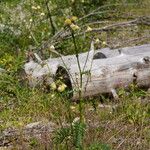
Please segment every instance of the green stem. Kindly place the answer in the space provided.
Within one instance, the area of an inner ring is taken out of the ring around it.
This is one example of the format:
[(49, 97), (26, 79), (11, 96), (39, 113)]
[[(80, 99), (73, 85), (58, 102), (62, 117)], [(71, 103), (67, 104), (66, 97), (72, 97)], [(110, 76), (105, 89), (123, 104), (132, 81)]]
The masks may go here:
[(82, 71), (79, 58), (79, 52), (77, 47), (76, 40), (74, 34), (74, 32), (71, 28), (70, 31), (71, 29), (71, 34), (73, 41), (75, 49), (76, 57), (79, 70), (80, 75), (80, 79), (79, 92), (79, 105), (80, 117), (80, 121), (83, 122), (83, 113), (82, 98)]
[(52, 34), (55, 35), (56, 30), (54, 25), (51, 13), (49, 6), (48, 7), (49, 0), (47, 0), (46, 3), (47, 10), (50, 23), (52, 30)]

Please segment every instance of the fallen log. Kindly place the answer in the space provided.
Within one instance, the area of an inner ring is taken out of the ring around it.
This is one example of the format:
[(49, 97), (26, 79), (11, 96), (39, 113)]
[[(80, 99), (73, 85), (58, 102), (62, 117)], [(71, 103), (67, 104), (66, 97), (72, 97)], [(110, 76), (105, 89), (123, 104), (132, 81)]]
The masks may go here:
[[(110, 58), (104, 59), (97, 59), (92, 62), (92, 67), (90, 63), (87, 63), (84, 72), (82, 72), (82, 80), (81, 78), (81, 74), (77, 65), (73, 64), (67, 68), (63, 67), (65, 66), (60, 66), (57, 71), (58, 74), (62, 74), (58, 72), (62, 72), (67, 74), (65, 75), (69, 77), (70, 83), (67, 85), (70, 86), (70, 90), (72, 91), (72, 96), (71, 94), (72, 99), (79, 99), (79, 90), (81, 90), (82, 96), (83, 97), (88, 97), (102, 93), (112, 93), (115, 98), (117, 98), (116, 88), (122, 88), (120, 87), (126, 88), (133, 83), (138, 85), (140, 87), (149, 87), (150, 85), (150, 52), (146, 52), (144, 53), (140, 53), (131, 55), (123, 54)], [(84, 65), (84, 64), (80, 64), (83, 71)], [(81, 83), (82, 81), (82, 85), (81, 87)], [(66, 83), (67, 84), (68, 80)]]
[[(54, 80), (56, 73), (59, 67), (59, 66), (63, 66), (63, 68), (69, 69), (71, 68), (73, 64), (77, 65), (77, 61), (75, 55), (70, 55), (66, 56), (62, 56), (57, 58), (50, 58), (46, 60), (43, 61), (38, 58), (37, 57), (38, 62), (33, 61), (33, 60), (25, 64), (24, 69), (28, 80), (31, 87), (39, 86), (43, 84), (43, 82), (49, 84), (51, 84)], [(109, 48), (100, 49), (95, 51), (94, 48), (90, 48), (92, 49), (88, 52), (79, 54), (79, 59), (81, 64), (84, 65), (84, 70), (86, 66), (86, 64), (90, 64), (97, 59), (101, 59), (104, 60), (104, 59), (118, 56), (121, 54), (133, 55), (135, 54), (149, 52), (150, 48), (150, 44), (145, 44), (145, 45), (130, 47), (128, 47), (120, 49), (116, 49), (112, 50)], [(69, 70), (66, 71), (69, 73)]]

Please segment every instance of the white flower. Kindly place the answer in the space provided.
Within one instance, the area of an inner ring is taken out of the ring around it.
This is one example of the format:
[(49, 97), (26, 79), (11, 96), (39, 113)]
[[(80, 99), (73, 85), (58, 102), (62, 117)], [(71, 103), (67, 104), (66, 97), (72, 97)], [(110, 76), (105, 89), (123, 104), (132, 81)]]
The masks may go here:
[(107, 45), (106, 41), (103, 41), (102, 43), (103, 45)]
[(39, 14), (42, 16), (43, 16), (46, 14), (44, 13)]
[(98, 44), (100, 43), (100, 40), (97, 38), (96, 37), (95, 43)]
[(54, 45), (51, 45), (50, 48), (50, 50), (54, 51), (55, 49)]
[(30, 35), (29, 38), (30, 39), (33, 37)]
[(72, 123), (72, 125), (73, 125), (81, 120), (79, 119), (81, 118), (78, 117), (74, 118), (74, 119)]
[(34, 20), (32, 18), (28, 21), (32, 22)]
[(55, 96), (55, 94), (53, 94), (52, 93), (51, 98), (54, 98)]
[(88, 32), (92, 31), (92, 29), (89, 25), (86, 30)]

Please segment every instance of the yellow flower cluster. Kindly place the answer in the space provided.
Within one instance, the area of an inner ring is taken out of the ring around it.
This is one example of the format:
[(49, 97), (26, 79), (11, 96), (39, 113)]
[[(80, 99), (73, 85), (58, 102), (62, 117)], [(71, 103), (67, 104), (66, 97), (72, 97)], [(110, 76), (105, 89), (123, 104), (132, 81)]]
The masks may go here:
[(60, 92), (66, 91), (65, 90), (67, 87), (67, 85), (63, 83), (61, 83), (58, 87), (58, 89), (56, 83), (54, 81), (50, 86), (53, 91), (56, 90)]
[(65, 25), (71, 25), (72, 23), (71, 19), (66, 19), (65, 21)]
[(37, 10), (42, 8), (38, 5), (39, 6), (33, 6), (31, 7), (33, 10)]
[(63, 92), (66, 88), (67, 87), (66, 84), (62, 83), (64, 84), (59, 85), (58, 89), (57, 89), (59, 92)]
[(79, 26), (75, 24), (75, 22), (78, 18), (75, 16), (70, 17), (72, 18), (67, 18), (65, 21), (65, 25), (70, 27), (71, 29), (75, 31), (75, 30), (79, 30), (81, 28)]

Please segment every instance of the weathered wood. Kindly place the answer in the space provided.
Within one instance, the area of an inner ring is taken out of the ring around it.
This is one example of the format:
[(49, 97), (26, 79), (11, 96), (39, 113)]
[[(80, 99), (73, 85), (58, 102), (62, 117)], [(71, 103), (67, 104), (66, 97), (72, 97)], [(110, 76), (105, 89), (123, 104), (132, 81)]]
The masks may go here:
[[(134, 68), (138, 73), (138, 77), (136, 80), (140, 86), (148, 84), (143, 78), (148, 79), (149, 67), (148, 69), (142, 68), (142, 71), (137, 69), (141, 64), (145, 64), (143, 59), (140, 64), (139, 62), (139, 58), (140, 60), (144, 57), (149, 56), (150, 44), (140, 46), (128, 47), (120, 49), (116, 49), (112, 50), (108, 48), (103, 49), (94, 51), (93, 48), (91, 51), (84, 53), (79, 54), (79, 58), (82, 69), (84, 68), (83, 75), (83, 88), (87, 90), (82, 90), (83, 96), (89, 96), (94, 95), (100, 93), (111, 92), (115, 89), (122, 86), (125, 87), (127, 86), (135, 80), (135, 76), (133, 76), (134, 72)], [(40, 85), (44, 83), (50, 84), (53, 82), (59, 67), (63, 67), (68, 73), (72, 84), (73, 90), (77, 90), (79, 85), (77, 85), (79, 81), (79, 69), (77, 65), (77, 61), (75, 55), (71, 55), (67, 56), (64, 56), (56, 58), (51, 58), (44, 61), (39, 61), (38, 62), (31, 61), (25, 64), (25, 71), (27, 75), (29, 81), (29, 85), (33, 87), (34, 86)], [(77, 99), (77, 93), (79, 92), (74, 92), (73, 98)], [(105, 56), (106, 60), (102, 57)], [(149, 63), (145, 65), (147, 67)], [(93, 59), (94, 56), (94, 61)], [(90, 77), (89, 75), (90, 72)]]
[[(130, 84), (135, 83), (139, 86), (150, 86), (150, 52), (144, 52), (146, 53), (142, 53), (131, 55), (121, 54), (118, 56), (110, 58), (104, 59), (97, 59), (92, 62), (92, 66), (91, 68), (91, 64), (87, 63), (86, 68), (84, 72), (82, 72), (83, 76), (82, 77), (82, 89), (81, 89), (83, 98), (84, 97), (86, 97), (99, 94), (102, 93), (113, 93), (116, 97), (115, 89), (120, 88), (120, 87), (127, 88)], [(73, 99), (78, 99), (79, 97), (80, 80), (80, 73), (77, 65), (76, 64), (72, 64), (67, 70), (69, 70), (70, 80), (72, 84), (73, 95)], [(81, 64), (81, 68), (83, 69), (84, 65), (85, 64)]]

